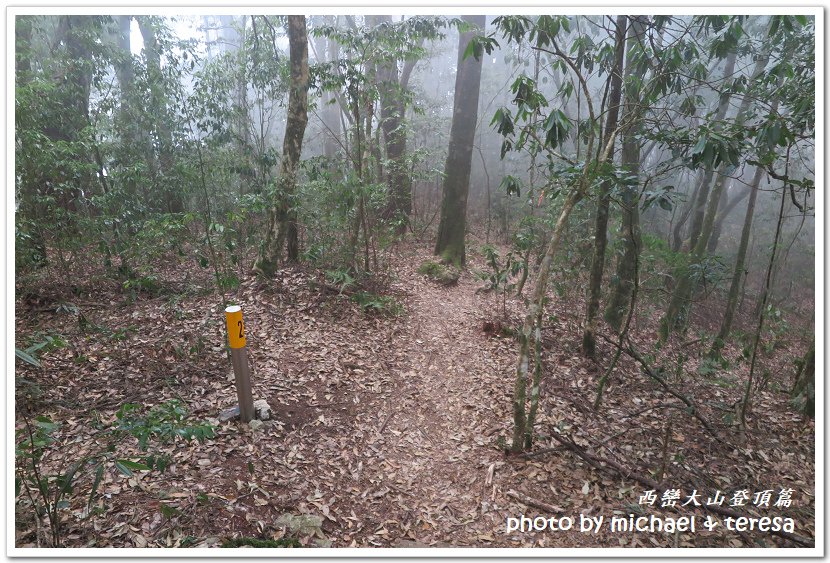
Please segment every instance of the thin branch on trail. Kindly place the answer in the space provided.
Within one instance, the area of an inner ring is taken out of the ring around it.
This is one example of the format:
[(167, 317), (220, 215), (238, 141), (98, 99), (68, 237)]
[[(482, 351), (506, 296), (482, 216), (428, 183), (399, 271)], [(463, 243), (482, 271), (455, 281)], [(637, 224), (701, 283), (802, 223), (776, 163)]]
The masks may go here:
[(721, 438), (715, 429), (698, 411), (697, 405), (690, 399), (686, 396), (672, 388), (654, 369), (628, 340), (627, 346), (621, 346), (615, 341), (602, 334), (598, 334), (602, 339), (610, 343), (631, 357), (639, 363), (647, 375), (659, 383), (664, 390), (681, 401), (689, 408), (684, 411), (698, 419), (704, 427), (718, 442), (734, 448), (738, 447)]
[(508, 490), (506, 495), (524, 504), (544, 511), (550, 514), (562, 513), (564, 511), (562, 507), (557, 507), (532, 498), (517, 491), (513, 490)]

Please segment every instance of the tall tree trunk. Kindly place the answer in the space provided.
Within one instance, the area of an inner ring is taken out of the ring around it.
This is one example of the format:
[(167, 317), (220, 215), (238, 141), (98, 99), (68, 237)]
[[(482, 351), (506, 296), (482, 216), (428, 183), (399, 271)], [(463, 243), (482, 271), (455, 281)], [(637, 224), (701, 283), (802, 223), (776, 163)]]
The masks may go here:
[[(336, 99), (330, 91), (325, 90), (323, 94), (323, 98), (325, 105), (323, 112), (324, 119), (327, 129), (327, 134), (324, 149), (326, 157), (334, 157), (338, 149), (338, 140), (341, 134), (341, 121), (342, 117), (341, 113), (340, 106), (335, 103)], [(339, 44), (333, 39), (329, 38), (327, 41), (328, 53), (328, 61), (336, 63), (339, 59), (340, 55), (339, 50)]]
[[(32, 36), (35, 16), (15, 16), (15, 89), (21, 89), (30, 83), (31, 75)], [(36, 217), (41, 216), (38, 198), (42, 184), (40, 180), (40, 166), (26, 166), (17, 160), (16, 165), (16, 172), (19, 176), (21, 181), (21, 188), (18, 200), (20, 217)], [(42, 221), (31, 221), (29, 233), (31, 250), (29, 257), (35, 266), (44, 266), (47, 262), (46, 246)], [(15, 127), (17, 131), (25, 127), (17, 113), (20, 107), (16, 105)], [(27, 145), (24, 150), (29, 150)]]
[(714, 254), (718, 246), (726, 210), (730, 202), (729, 193), (730, 187), (726, 187), (720, 199), (716, 218), (715, 219), (712, 233), (707, 244), (707, 253), (711, 255)]
[(470, 41), (476, 33), (482, 33), (486, 24), (486, 16), (463, 16), (464, 20), (478, 27), (478, 31), (472, 31), (460, 34), (458, 51), (453, 114), (448, 154), (445, 167), (440, 221), (435, 251), (447, 263), (461, 264), (465, 262), (465, 247), (466, 213), (474, 138), (477, 120), (482, 60), (471, 57), (464, 59), (464, 53)]
[[(401, 232), (406, 228), (406, 222), (412, 211), (411, 180), (406, 160), (406, 147), (407, 139), (405, 123), (405, 97), (410, 77), (417, 59), (411, 58), (405, 61), (399, 77), (398, 60), (385, 60), (378, 65), (377, 78), (380, 96), (380, 107), (381, 127), (383, 131), (386, 156), (388, 160), (387, 180), (389, 199), (383, 215), (387, 219), (399, 219)], [(391, 22), (391, 16), (376, 16), (376, 23)]]
[[(582, 351), (585, 356), (594, 359), (596, 354), (596, 330), (607, 243), (607, 233), (612, 181), (608, 178), (601, 183), (596, 212), (594, 235), (594, 248), (590, 273), (586, 309), (586, 319), (582, 342)], [(624, 59), (627, 21), (626, 16), (617, 16), (616, 21), (615, 48), (615, 62), (610, 78), (608, 109), (606, 117), (605, 131), (602, 146), (605, 146), (614, 135), (619, 116), (622, 86), (623, 64)]]
[[(130, 33), (132, 16), (120, 14), (117, 18), (117, 41), (120, 53), (119, 61), (114, 65), (120, 88), (120, 105), (117, 118), (122, 137), (122, 149), (124, 153), (124, 160), (128, 162), (132, 152), (138, 148), (139, 137), (137, 120), (132, 111), (133, 105), (138, 102), (135, 95), (134, 80), (134, 71), (132, 61)], [(128, 191), (132, 196), (135, 192), (135, 181), (132, 176), (127, 182)], [(141, 147), (145, 150), (152, 147)]]
[[(783, 183), (781, 198), (774, 237), (763, 290), (759, 304), (758, 321), (753, 340), (749, 372), (742, 400), (738, 407), (739, 422), (742, 429), (746, 429), (746, 416), (751, 409), (753, 384), (759, 346), (766, 315), (766, 306), (770, 295), (773, 269), (776, 258), (781, 235), (787, 192), (787, 185)], [(785, 163), (785, 177), (789, 168), (790, 148), (788, 146)]]
[(759, 187), (764, 171), (762, 167), (757, 167), (749, 188), (749, 199), (746, 211), (737, 255), (724, 315), (719, 332), (712, 345), (710, 356), (715, 357), (719, 354), (729, 336), (737, 307), (739, 295), (746, 272), (745, 267), (747, 253)]
[[(639, 87), (626, 89), (624, 119), (627, 123), (622, 133), (622, 166), (636, 182), (634, 185), (625, 185), (622, 189), (622, 221), (620, 235), (623, 241), (624, 251), (617, 261), (616, 276), (612, 277), (611, 292), (605, 312), (605, 318), (615, 331), (620, 332), (636, 284), (637, 262), (642, 245), (640, 231), (639, 193), (640, 149), (637, 137), (640, 132), (640, 120), (633, 115), (642, 115)], [(629, 58), (638, 46), (645, 31), (645, 23), (640, 17), (632, 22), (628, 38)], [(626, 73), (627, 78), (632, 75), (633, 69), (629, 66)], [(639, 84), (639, 80), (632, 83)]]
[[(686, 323), (691, 296), (696, 285), (696, 281), (690, 271), (702, 263), (713, 229), (722, 193), (726, 182), (725, 165), (722, 164), (720, 173), (708, 200), (704, 219), (700, 233), (685, 265), (678, 269), (675, 273), (677, 284), (673, 292), (668, 308), (660, 323), (660, 341), (666, 341), (673, 330)], [(744, 96), (739, 107), (736, 118), (737, 125), (743, 123), (752, 101), (751, 96)], [(768, 55), (759, 58), (750, 77), (750, 82), (754, 82), (766, 66)], [(723, 95), (720, 100), (723, 104)]]
[[(323, 126), (323, 146), (324, 156), (331, 159), (337, 154), (340, 131), (340, 122), (339, 109), (336, 98), (329, 89), (324, 89), (321, 95), (321, 102), (319, 110), (319, 116)], [(336, 62), (339, 58), (339, 45), (334, 39), (320, 36), (315, 38), (315, 53), (318, 58), (316, 62), (320, 64)], [(336, 16), (313, 16), (312, 25), (316, 22), (325, 25), (336, 25)]]
[[(235, 167), (239, 175), (239, 195), (244, 195), (253, 191), (259, 193), (261, 186), (258, 182), (255, 165), (252, 157), (257, 149), (252, 146), (252, 140), (250, 116), (250, 109), (248, 103), (248, 91), (247, 60), (249, 56), (246, 44), (247, 24), (247, 16), (241, 16), (241, 20), (237, 22), (236, 17), (232, 15), (220, 15), (223, 51), (231, 56), (234, 64), (234, 82), (233, 103), (235, 111), (231, 119), (230, 131), (234, 139), (237, 154)], [(265, 139), (261, 139), (262, 144), (258, 144), (258, 150), (264, 150), (264, 143)]]
[(287, 18), (289, 44), (291, 84), (289, 94), (286, 127), (276, 201), (270, 210), (266, 235), (261, 247), (259, 257), (254, 267), (255, 271), (269, 277), (275, 272), (281, 256), (283, 243), (287, 237), (287, 254), (289, 260), (298, 260), (299, 254), (296, 215), (293, 200), (304, 135), (308, 119), (308, 89), (309, 85), (308, 42), (305, 15), (292, 15)]
[(716, 251), (718, 244), (717, 238), (721, 233), (726, 218), (730, 215), (734, 208), (751, 194), (752, 189), (741, 189), (739, 193), (731, 197), (726, 198), (722, 200), (722, 204), (715, 221), (715, 226), (712, 237), (708, 246), (707, 250), (711, 255)]
[(168, 176), (173, 165), (173, 147), (172, 132), (168, 123), (167, 92), (166, 83), (161, 66), (161, 48), (156, 36), (156, 31), (151, 16), (137, 16), (136, 18), (144, 43), (144, 49), (150, 86), (150, 105), (156, 115), (154, 126), (159, 140), (157, 177), (160, 177), (160, 188), (169, 213), (179, 213), (184, 211), (184, 201), (182, 191), (168, 184)]
[[(690, 233), (690, 242), (689, 249), (694, 248), (701, 231), (704, 219), (704, 215), (710, 191), (712, 179), (714, 174), (714, 169), (708, 168), (704, 173), (697, 192)], [(714, 122), (718, 128), (718, 124), (724, 120), (727, 114), (731, 97), (731, 92), (725, 92), (720, 95), (718, 108), (714, 117)], [(736, 52), (734, 50), (727, 55), (725, 68), (723, 74), (724, 80), (728, 80), (733, 76), (736, 59)]]

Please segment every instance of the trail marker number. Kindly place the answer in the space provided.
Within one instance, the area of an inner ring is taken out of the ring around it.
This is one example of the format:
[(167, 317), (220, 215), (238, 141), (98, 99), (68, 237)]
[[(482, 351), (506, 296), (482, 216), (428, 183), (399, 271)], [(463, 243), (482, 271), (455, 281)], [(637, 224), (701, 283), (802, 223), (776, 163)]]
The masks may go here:
[(240, 306), (231, 306), (226, 308), (226, 315), (227, 329), (230, 347), (233, 349), (244, 348), (246, 345), (246, 340), (244, 328), (244, 323)]

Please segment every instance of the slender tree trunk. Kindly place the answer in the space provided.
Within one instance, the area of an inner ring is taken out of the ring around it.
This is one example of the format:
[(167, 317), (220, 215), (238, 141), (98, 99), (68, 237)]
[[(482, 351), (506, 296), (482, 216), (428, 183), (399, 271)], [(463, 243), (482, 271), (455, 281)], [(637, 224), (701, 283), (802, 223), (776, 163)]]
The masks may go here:
[[(323, 126), (322, 134), (323, 139), (324, 157), (333, 158), (336, 154), (340, 145), (341, 119), (339, 101), (334, 93), (328, 89), (324, 89), (321, 94), (321, 102), (319, 108), (319, 117)], [(339, 45), (334, 39), (321, 36), (314, 38), (314, 48), (315, 60), (316, 64), (335, 63), (339, 60)], [(311, 16), (312, 26), (323, 25), (337, 25), (337, 16), (326, 15), (328, 16)]]
[[(118, 113), (119, 128), (121, 135), (123, 157), (126, 162), (137, 147), (139, 137), (136, 120), (132, 111), (133, 104), (137, 103), (134, 92), (134, 73), (132, 60), (130, 34), (131, 16), (127, 15), (118, 15), (117, 20), (117, 40), (120, 52), (120, 60), (114, 65), (120, 88), (120, 105)], [(127, 181), (127, 187), (130, 195), (135, 195), (135, 179), (131, 176)], [(142, 152), (145, 152), (152, 147), (147, 146)]]
[[(698, 191), (693, 214), (690, 235), (690, 242), (689, 249), (694, 248), (701, 231), (713, 176), (715, 170), (710, 168), (704, 172)], [(729, 108), (729, 104), (731, 97), (731, 93), (722, 93), (719, 100), (719, 105), (714, 118), (714, 122), (716, 126), (725, 119)], [(727, 55), (725, 68), (723, 75), (725, 80), (729, 80), (734, 73), (736, 58), (736, 52), (732, 51)]]
[(478, 30), (460, 34), (458, 52), (453, 115), (448, 153), (445, 169), (440, 221), (437, 240), (434, 253), (448, 263), (465, 264), (465, 247), (466, 213), (474, 138), (477, 120), (482, 60), (471, 57), (464, 59), (463, 55), (474, 34), (483, 32), (486, 22), (486, 16), (480, 16), (464, 16), (464, 20), (478, 27)]
[[(236, 109), (230, 129), (235, 139), (237, 154), (237, 161), (236, 166), (240, 175), (239, 191), (240, 195), (244, 195), (252, 191), (259, 192), (261, 187), (258, 183), (252, 156), (256, 153), (252, 145), (250, 113), (248, 101), (248, 87), (247, 64), (248, 53), (246, 43), (246, 33), (247, 16), (243, 15), (238, 23), (235, 16), (223, 14), (220, 18), (225, 52), (233, 55), (234, 65), (234, 79), (235, 85), (233, 102)], [(264, 147), (264, 139), (262, 144), (258, 144), (259, 147)]]
[[(660, 323), (660, 340), (664, 342), (675, 329), (686, 323), (691, 298), (696, 282), (691, 273), (694, 268), (702, 263), (713, 229), (722, 193), (726, 182), (725, 165), (721, 165), (721, 171), (709, 197), (701, 230), (685, 265), (674, 272), (677, 283), (666, 312)], [(745, 96), (742, 101), (738, 110), (736, 118), (737, 125), (743, 123), (752, 100), (749, 96)], [(768, 55), (758, 59), (749, 81), (753, 81), (763, 71), (768, 59)], [(724, 100), (722, 95), (721, 100), (721, 106)]]
[[(635, 184), (622, 186), (622, 221), (620, 234), (623, 241), (624, 251), (617, 261), (616, 275), (611, 280), (611, 292), (605, 312), (605, 319), (616, 332), (620, 331), (636, 285), (637, 267), (640, 251), (642, 247), (639, 205), (639, 195), (640, 149), (637, 137), (641, 129), (640, 120), (631, 117), (642, 112), (639, 106), (639, 89), (633, 88), (626, 91), (625, 106), (625, 115), (626, 127), (622, 132), (622, 166), (631, 178), (637, 179)], [(645, 31), (645, 22), (637, 18), (632, 24), (628, 39), (629, 54), (638, 47), (640, 40)], [(626, 75), (630, 77), (633, 71), (629, 66)]]
[[(746, 416), (751, 408), (752, 394), (758, 349), (765, 319), (765, 310), (771, 289), (772, 274), (779, 244), (787, 193), (787, 186), (785, 183), (782, 187), (782, 193), (775, 233), (766, 275), (764, 288), (760, 302), (757, 327), (754, 335), (749, 374), (745, 387), (743, 398), (738, 408), (739, 420), (742, 429), (746, 429)], [(787, 149), (785, 170), (788, 170), (790, 154)]]
[(720, 237), (722, 230), (723, 221), (726, 209), (730, 202), (730, 199), (728, 194), (730, 187), (726, 187), (719, 203), (717, 215), (714, 222), (713, 230), (707, 245), (707, 253), (711, 255), (714, 254), (718, 246)]
[(537, 275), (531, 299), (526, 312), (522, 328), (518, 335), (519, 341), (519, 354), (514, 385), (513, 404), (514, 426), (511, 451), (516, 452), (522, 451), (527, 430), (526, 397), (527, 378), (529, 369), (529, 347), (535, 331), (536, 325), (542, 314), (544, 300), (553, 259), (559, 249), (561, 238), (573, 209), (578, 202), (583, 196), (584, 190), (578, 188), (571, 191), (564, 203), (558, 218)]
[(707, 250), (711, 255), (716, 251), (719, 241), (719, 237), (722, 232), (723, 225), (726, 219), (738, 204), (748, 197), (753, 190), (749, 188), (747, 189), (742, 189), (736, 196), (723, 199), (721, 207), (715, 220), (715, 225), (712, 237), (710, 240)]
[[(679, 252), (683, 242), (683, 238), (682, 234), (683, 228), (695, 207), (697, 198), (700, 188), (702, 178), (701, 178), (694, 182), (694, 188), (691, 193), (691, 196), (687, 202), (681, 215), (673, 227), (672, 234), (672, 250), (675, 252)], [(698, 175), (702, 176), (702, 172), (698, 172)]]
[(296, 216), (293, 200), (304, 134), (307, 123), (309, 75), (308, 56), (308, 43), (305, 16), (299, 15), (288, 16), (287, 25), (288, 29), (291, 81), (280, 175), (278, 182), (278, 199), (270, 210), (266, 235), (260, 250), (259, 257), (254, 267), (256, 271), (268, 277), (272, 276), (277, 267), (282, 251), (283, 242), (287, 236), (288, 260), (296, 261), (299, 256)]
[[(150, 104), (158, 114), (154, 124), (159, 141), (158, 156), (158, 174), (163, 178), (169, 174), (173, 164), (173, 147), (172, 132), (167, 121), (167, 99), (166, 84), (161, 66), (161, 47), (159, 46), (154, 25), (149, 16), (136, 16), (144, 43), (148, 77), (150, 84)], [(184, 202), (181, 191), (172, 187), (163, 187), (163, 193), (168, 212), (179, 213), (184, 211)]]
[(739, 294), (746, 274), (745, 268), (746, 258), (752, 226), (755, 207), (760, 184), (764, 171), (761, 167), (757, 167), (749, 189), (750, 194), (745, 215), (744, 222), (733, 274), (724, 315), (719, 332), (712, 345), (710, 356), (715, 357), (719, 354), (729, 336), (737, 307)]
[[(585, 357), (596, 358), (596, 338), (597, 314), (599, 309), (606, 250), (608, 222), (612, 181), (610, 179), (602, 181), (596, 210), (594, 237), (594, 248), (590, 273), (586, 309), (586, 319), (582, 342), (582, 350)], [(609, 98), (603, 146), (613, 137), (617, 125), (620, 107), (627, 21), (626, 16), (616, 16), (615, 63), (610, 77)]]

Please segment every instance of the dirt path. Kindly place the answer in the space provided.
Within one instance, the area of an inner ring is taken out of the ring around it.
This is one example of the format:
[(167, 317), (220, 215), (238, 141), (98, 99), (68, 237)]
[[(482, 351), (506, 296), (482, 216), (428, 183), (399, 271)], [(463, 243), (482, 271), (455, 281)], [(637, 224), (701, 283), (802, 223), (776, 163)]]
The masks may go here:
[(400, 358), (392, 376), (393, 391), (388, 404), (379, 412), (380, 444), (386, 462), (398, 471), (393, 479), (382, 470), (376, 476), (406, 494), (411, 501), (396, 517), (412, 520), (405, 538), (426, 543), (438, 542), (455, 544), (478, 535), (487, 536), (495, 521), (487, 515), (493, 491), (487, 477), (490, 466), (503, 458), (496, 446), (496, 435), (505, 422), (506, 396), (494, 393), (492, 378), (501, 372), (510, 345), (481, 332), (481, 310), (484, 302), (475, 292), (480, 285), (467, 272), (456, 286), (447, 288), (434, 284), (413, 271), (418, 261), (412, 261), (399, 272), (401, 285), (410, 289), (403, 331), (397, 338), (396, 353)]
[[(230, 471), (204, 471), (205, 488), (224, 499), (240, 498), (213, 521), (202, 521), (202, 536), (221, 531), (249, 533), (252, 525), (267, 531), (277, 515), (287, 512), (324, 515), (323, 533), (336, 546), (482, 545), (497, 540), (496, 530), (504, 526), (504, 515), (493, 510), (493, 472), (505, 463), (496, 438), (505, 434), (509, 418), (509, 385), (502, 384), (513, 360), (512, 340), (482, 333), (482, 320), (495, 313), (492, 295), (475, 294), (481, 284), (468, 271), (454, 288), (440, 287), (416, 272), (419, 263), (431, 257), (425, 248), (406, 247), (395, 261), (391, 291), (406, 309), (397, 319), (359, 314), (345, 296), (321, 295), (306, 274), (293, 274), (264, 289), (247, 283), (239, 296), (246, 314), (251, 353), (255, 364), (254, 395), (267, 398), (274, 411), (274, 419), (252, 434), (234, 423), (221, 424), (217, 441), (223, 454), (207, 453), (208, 460), (222, 462)], [(218, 388), (210, 410), (231, 406), (235, 400), (232, 384), (227, 380)], [(242, 496), (253, 483), (271, 496)], [(216, 448), (198, 447), (197, 457)], [(255, 474), (247, 472), (248, 463), (254, 463)]]

